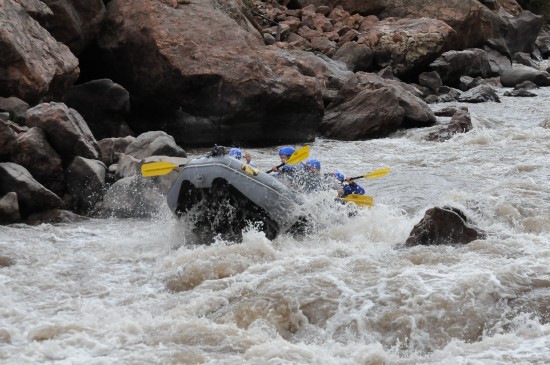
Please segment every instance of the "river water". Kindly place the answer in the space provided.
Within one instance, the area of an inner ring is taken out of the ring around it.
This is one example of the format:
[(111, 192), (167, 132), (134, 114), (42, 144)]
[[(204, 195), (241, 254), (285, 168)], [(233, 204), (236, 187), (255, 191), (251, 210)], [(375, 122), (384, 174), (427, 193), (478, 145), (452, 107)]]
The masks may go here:
[[(321, 159), (324, 171), (338, 169), (349, 175), (360, 175), (387, 166), (393, 170), (381, 179), (361, 181), (376, 205), (344, 220), (333, 207), (319, 205), (327, 196), (311, 196), (311, 211), (321, 223), (313, 233), (301, 238), (282, 235), (271, 241), (251, 226), (239, 244), (218, 240), (212, 246), (190, 245), (185, 238), (185, 227), (165, 209), (152, 219), (94, 219), (78, 223), (34, 226), (16, 225), (0, 227), (0, 255), (12, 258), (16, 264), (0, 269), (0, 364), (548, 364), (550, 360), (550, 88), (537, 89), (538, 98), (502, 98), (502, 103), (467, 104), (475, 129), (443, 143), (429, 142), (424, 138), (437, 127), (402, 131), (388, 138), (353, 143), (318, 139), (311, 146), (311, 156)], [(465, 212), (489, 237), (465, 245), (403, 248), (404, 241), (427, 209), (448, 204)], [(278, 162), (277, 148), (251, 149), (256, 164), (264, 169)], [(205, 151), (189, 151), (192, 156)]]

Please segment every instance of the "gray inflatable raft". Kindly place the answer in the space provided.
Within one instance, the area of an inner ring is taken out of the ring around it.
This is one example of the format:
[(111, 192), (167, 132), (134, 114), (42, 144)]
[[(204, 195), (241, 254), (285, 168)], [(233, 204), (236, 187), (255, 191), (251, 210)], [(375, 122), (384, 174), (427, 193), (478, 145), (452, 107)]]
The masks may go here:
[(300, 225), (302, 215), (300, 207), (303, 203), (302, 197), (274, 176), (251, 167), (238, 160), (224, 154), (222, 146), (217, 148), (208, 156), (190, 160), (182, 169), (178, 177), (169, 190), (167, 198), (169, 208), (179, 216), (185, 216), (194, 220), (195, 230), (205, 239), (220, 234), (223, 238), (236, 239), (242, 238), (242, 230), (251, 224), (255, 224), (271, 239)]

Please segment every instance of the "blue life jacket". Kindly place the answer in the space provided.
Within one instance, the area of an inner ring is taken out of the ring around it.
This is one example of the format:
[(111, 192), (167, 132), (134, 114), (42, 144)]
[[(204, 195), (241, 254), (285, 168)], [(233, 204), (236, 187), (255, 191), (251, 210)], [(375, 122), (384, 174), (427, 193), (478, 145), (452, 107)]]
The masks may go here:
[(358, 184), (352, 181), (347, 185), (343, 188), (344, 192), (344, 194), (340, 197), (343, 198), (351, 194), (356, 194), (363, 195), (365, 194), (365, 190)]

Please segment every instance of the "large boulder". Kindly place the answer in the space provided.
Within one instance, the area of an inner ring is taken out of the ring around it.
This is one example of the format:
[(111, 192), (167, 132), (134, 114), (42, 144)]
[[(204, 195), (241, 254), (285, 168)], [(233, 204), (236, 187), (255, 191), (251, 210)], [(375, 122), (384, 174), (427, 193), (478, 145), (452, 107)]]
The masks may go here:
[(57, 41), (31, 17), (26, 12), (16, 1), (0, 1), (0, 54), (0, 97), (16, 96), (32, 104), (37, 103), (43, 96), (59, 97), (75, 82), (79, 74), (78, 60), (65, 45)]
[(358, 72), (355, 77), (349, 80), (340, 91), (337, 96), (327, 108), (320, 130), (322, 134), (330, 138), (345, 140), (358, 140), (385, 136), (401, 128), (408, 128), (433, 125), (436, 121), (435, 115), (424, 101), (412, 93), (408, 86), (398, 81), (385, 79), (373, 74)]
[(472, 129), (471, 117), (467, 108), (461, 108), (453, 112), (451, 120), (448, 125), (436, 132), (430, 133), (427, 139), (432, 141), (436, 141), (440, 142), (445, 141), (451, 138), (456, 134), (461, 133), (466, 133)]
[(23, 167), (14, 163), (7, 162), (5, 163), (0, 163), (0, 196), (14, 191), (17, 195), (19, 208), (22, 217), (24, 218), (35, 212), (45, 211), (50, 209), (61, 208), (63, 204), (62, 200), (55, 194), (36, 181), (28, 171)]
[(102, 162), (77, 156), (68, 167), (66, 173), (67, 189), (71, 197), (70, 205), (74, 209), (79, 212), (85, 213), (89, 211), (94, 207), (96, 203), (102, 200), (104, 191), (106, 172), (107, 168)]
[(152, 132), (147, 132), (140, 135), (131, 142), (127, 147), (124, 152), (126, 155), (130, 155), (138, 159), (141, 159), (155, 155), (164, 155), (176, 157), (187, 157), (186, 152), (181, 147), (177, 145), (173, 137), (162, 131), (150, 131)]
[(321, 86), (301, 57), (275, 47), (265, 47), (262, 36), (248, 20), (248, 9), (243, 10), (241, 1), (226, 0), (221, 8), (216, 2), (196, 1), (169, 4), (155, 0), (141, 0), (137, 1), (113, 0), (108, 3), (106, 20), (99, 41), (104, 61), (113, 66), (114, 72), (111, 78), (127, 88), (131, 96), (132, 108), (130, 126), (139, 133), (146, 131), (163, 129), (173, 136), (179, 145), (195, 145), (230, 144), (234, 142), (264, 144), (310, 140), (314, 137), (323, 112)]
[(119, 137), (122, 123), (124, 122), (130, 110), (130, 99), (128, 91), (121, 86), (108, 79), (99, 79), (75, 86), (68, 90), (63, 99), (64, 103), (69, 107), (78, 111), (80, 115), (84, 118), (88, 126), (97, 140), (110, 137)]
[(460, 49), (480, 47), (486, 40), (494, 37), (494, 31), (505, 25), (505, 21), (496, 14), (476, 0), (387, 0), (385, 9), (378, 15), (384, 18), (388, 17), (409, 18), (417, 18), (424, 17), (436, 19), (443, 21), (453, 28), (455, 32), (451, 34), (446, 45), (446, 49)]
[(129, 145), (137, 139), (131, 135), (126, 137), (110, 138), (104, 138), (98, 142), (101, 152), (101, 161), (105, 163), (108, 167), (109, 166), (115, 163), (119, 160), (119, 155), (124, 152)]
[(522, 52), (529, 53), (534, 51), (537, 38), (544, 22), (543, 17), (539, 15), (536, 15), (528, 11), (524, 11), (515, 17), (508, 19), (508, 25), (505, 37), (507, 45), (511, 53)]
[(374, 57), (373, 52), (371, 48), (364, 44), (359, 44), (355, 42), (348, 42), (344, 44), (338, 49), (333, 57), (334, 60), (337, 60), (345, 63), (348, 69), (354, 72), (363, 71), (370, 71)]
[(481, 84), (468, 90), (460, 95), (457, 100), (461, 102), (476, 103), (487, 102), (489, 101), (500, 102), (500, 99), (495, 89), (494, 89), (489, 85), (485, 84)]
[(74, 156), (81, 156), (86, 158), (97, 159), (100, 157), (99, 145), (81, 115), (73, 109), (68, 108), (64, 103), (42, 103), (28, 110), (23, 117), (26, 124), (30, 127), (38, 127), (44, 130), (49, 142), (56, 151), (60, 154), (62, 159), (67, 162), (71, 161)]
[(161, 209), (165, 207), (166, 201), (165, 195), (160, 192), (154, 180), (144, 178), (139, 175), (133, 175), (121, 179), (115, 182), (106, 192), (103, 200), (97, 204), (94, 210), (94, 214), (101, 216), (113, 216), (123, 218), (142, 217), (150, 217), (158, 213)]
[(426, 211), (425, 215), (422, 219), (412, 230), (405, 244), (406, 248), (417, 245), (465, 244), (475, 240), (485, 238), (486, 234), (474, 225), (472, 221), (465, 216), (463, 212), (455, 208), (446, 206), (441, 208), (439, 207), (432, 208)]
[(24, 167), (31, 173), (34, 178), (47, 188), (61, 197), (65, 191), (65, 185), (64, 172), (61, 159), (58, 153), (52, 147), (49, 143), (43, 130), (34, 126), (29, 131), (22, 133), (18, 136), (18, 145), (17, 152), (13, 157), (13, 161)]
[(374, 24), (363, 34), (359, 36), (358, 43), (366, 45), (374, 51), (374, 63), (379, 69), (390, 66), (396, 76), (401, 77), (424, 68), (441, 54), (449, 37), (456, 32), (443, 21), (425, 18), (413, 19), (405, 19), (389, 18)]
[(504, 87), (515, 87), (516, 85), (526, 81), (530, 81), (539, 86), (550, 86), (550, 74), (547, 72), (538, 70), (533, 68), (520, 65), (514, 65), (514, 67), (509, 69), (504, 70), (500, 77), (500, 81)]
[(460, 77), (465, 75), (473, 77), (480, 76), (484, 78), (498, 75), (493, 73), (488, 57), (485, 51), (481, 49), (467, 49), (460, 51), (448, 51), (444, 53), (429, 65), (431, 69), (437, 72), (440, 76), (443, 83), (450, 86), (457, 87), (460, 82)]
[(14, 132), (10, 127), (9, 123), (6, 121), (0, 120), (0, 161), (6, 161), (10, 159), (16, 149), (18, 141), (17, 136)]
[(29, 109), (29, 104), (18, 98), (13, 96), (8, 98), (0, 97), (0, 112), (8, 112), (10, 116), (11, 120), (16, 120), (22, 115)]

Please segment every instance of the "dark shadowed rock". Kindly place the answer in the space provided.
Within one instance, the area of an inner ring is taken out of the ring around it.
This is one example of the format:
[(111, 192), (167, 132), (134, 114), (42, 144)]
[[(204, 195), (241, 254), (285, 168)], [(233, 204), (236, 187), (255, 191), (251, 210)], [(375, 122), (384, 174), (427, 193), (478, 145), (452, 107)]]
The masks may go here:
[(464, 75), (474, 77), (480, 76), (484, 78), (495, 75), (492, 72), (486, 52), (480, 49), (469, 49), (461, 51), (449, 51), (444, 53), (429, 65), (431, 69), (438, 72), (444, 84), (455, 87), (459, 85), (460, 77)]
[(494, 49), (485, 45), (482, 49), (486, 52), (490, 67), (491, 71), (491, 74), (495, 75), (499, 75), (506, 69), (512, 67), (512, 62), (509, 56), (505, 55)]
[(439, 88), (438, 93), (439, 94), (438, 99), (439, 102), (450, 102), (459, 100), (459, 99), (462, 94), (460, 90), (446, 86), (443, 86)]
[(78, 212), (89, 212), (103, 197), (106, 173), (107, 168), (101, 161), (93, 160), (77, 156), (69, 166), (66, 171), (67, 189), (71, 196), (71, 207)]
[(65, 188), (64, 172), (61, 159), (58, 153), (52, 147), (49, 143), (43, 130), (34, 126), (26, 132), (22, 133), (18, 136), (18, 144), (17, 153), (13, 158), (14, 161), (28, 170), (36, 180), (59, 196), (64, 196)]
[(474, 78), (469, 76), (461, 76), (459, 86), (460, 90), (465, 91), (469, 90), (482, 84), (484, 80), (480, 77), (478, 77)]
[(363, 71), (368, 71), (371, 69), (374, 56), (372, 50), (367, 46), (363, 44), (359, 44), (356, 42), (349, 42), (344, 44), (338, 49), (333, 57), (334, 61), (335, 60), (341, 61), (345, 63), (348, 69), (354, 72)]
[(67, 106), (76, 110), (81, 114), (94, 136), (97, 140), (110, 137), (119, 137), (121, 126), (130, 111), (130, 99), (128, 91), (121, 86), (108, 79), (98, 79), (76, 86), (68, 90), (63, 99), (64, 102)]
[(529, 54), (522, 52), (518, 52), (513, 55), (512, 59), (516, 62), (523, 65), (534, 68), (536, 69), (538, 66), (533, 60)]
[(73, 53), (78, 55), (84, 49), (94, 40), (99, 32), (105, 13), (105, 6), (103, 0), (87, 0), (83, 1), (63, 0), (43, 0), (49, 7), (54, 15), (45, 19), (41, 23), (56, 39), (69, 47)]
[(399, 106), (399, 100), (395, 94), (388, 88), (377, 89), (373, 90), (367, 89), (361, 91), (355, 92), (344, 87), (337, 97), (328, 107), (325, 113), (323, 121), (320, 126), (320, 132), (325, 136), (336, 139), (345, 140), (360, 140), (385, 136), (395, 131), (401, 127), (404, 116), (404, 112), (403, 108)]
[(540, 52), (541, 56), (544, 58), (549, 58), (550, 56), (550, 33), (545, 30), (540, 32), (538, 37), (537, 38), (536, 42), (536, 46)]
[(438, 91), (442, 85), (442, 81), (440, 76), (439, 75), (436, 71), (433, 71), (429, 72), (425, 72), (421, 73), (418, 77), (419, 84), (428, 88), (434, 93), (438, 93)]
[(0, 120), (0, 162), (9, 160), (16, 150), (18, 142), (17, 137), (7, 121)]
[(435, 207), (426, 211), (425, 215), (419, 223), (414, 227), (405, 243), (406, 247), (421, 245), (461, 244), (466, 244), (474, 240), (485, 238), (485, 233), (474, 226), (459, 209), (448, 207)]
[(433, 111), (436, 116), (448, 117), (452, 117), (458, 110), (463, 110), (468, 111), (468, 108), (463, 106), (458, 107), (454, 106), (446, 106), (439, 110)]
[(508, 20), (508, 25), (505, 37), (507, 45), (511, 53), (521, 52), (530, 53), (535, 49), (535, 42), (544, 22), (542, 15), (536, 15), (527, 10), (514, 17)]
[(126, 137), (112, 138), (107, 138), (103, 139), (98, 142), (101, 152), (101, 158), (102, 162), (109, 166), (119, 160), (119, 154), (124, 152), (129, 145), (137, 139), (131, 136)]
[(471, 118), (468, 109), (459, 108), (453, 115), (449, 124), (444, 128), (437, 132), (431, 133), (428, 136), (428, 140), (441, 142), (447, 140), (451, 138), (455, 135), (459, 133), (465, 133), (471, 130), (472, 128)]
[(23, 115), (29, 108), (29, 104), (20, 99), (16, 97), (7, 97), (9, 98), (0, 97), (0, 111), (9, 112), (10, 119), (17, 121), (19, 117)]
[(10, 192), (17, 193), (19, 208), (22, 217), (24, 218), (33, 213), (56, 208), (61, 208), (64, 204), (59, 197), (35, 180), (29, 172), (23, 167), (14, 163), (7, 162), (5, 163), (0, 163), (0, 195), (6, 194)]
[(24, 115), (25, 123), (30, 127), (38, 127), (44, 130), (49, 141), (52, 146), (60, 155), (64, 161), (71, 161), (73, 156), (81, 156), (87, 158), (98, 159), (100, 154), (98, 144), (81, 115), (76, 110), (68, 108), (64, 103), (42, 103), (28, 110)]

